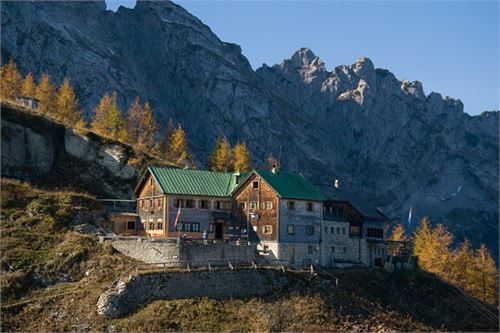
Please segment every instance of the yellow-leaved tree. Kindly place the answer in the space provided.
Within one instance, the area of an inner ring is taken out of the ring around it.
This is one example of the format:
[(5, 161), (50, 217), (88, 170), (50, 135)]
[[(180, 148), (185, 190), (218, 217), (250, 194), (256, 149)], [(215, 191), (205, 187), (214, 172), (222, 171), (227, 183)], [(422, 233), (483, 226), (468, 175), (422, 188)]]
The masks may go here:
[(443, 272), (443, 276), (449, 281), (465, 290), (465, 291), (470, 292), (472, 291), (472, 282), (474, 267), (474, 255), (469, 240), (465, 239), (460, 245), (458, 249), (452, 253), (451, 260), (447, 270)]
[(169, 149), (168, 147), (169, 155), (169, 160), (174, 163), (180, 165), (187, 166), (190, 164), (190, 160), (191, 156), (188, 151), (188, 147), (186, 139), (186, 134), (179, 123), (173, 131), (170, 137), (169, 142)]
[(216, 171), (222, 171), (226, 172), (230, 170), (232, 166), (232, 159), (233, 159), (231, 147), (227, 139), (219, 137), (216, 140), (215, 146), (213, 151), (209, 157), (207, 166), (209, 170)]
[(36, 85), (32, 73), (28, 73), (24, 79), (22, 83), (21, 90), (21, 94), (28, 97), (35, 98), (36, 90)]
[(175, 127), (172, 119), (169, 119), (166, 130), (165, 131), (157, 147), (157, 153), (165, 159), (170, 161), (171, 160), (170, 155), (170, 141), (173, 133), (175, 129)]
[(242, 143), (238, 142), (234, 147), (232, 151), (233, 157), (232, 167), (233, 171), (238, 172), (247, 172), (251, 170), (251, 155), (244, 142)]
[(56, 104), (56, 108), (55, 117), (59, 119), (65, 123), (74, 127), (77, 123), (81, 122), (82, 118), (80, 113), (78, 101), (69, 81), (67, 78), (65, 78), (57, 93)]
[(94, 110), (94, 115), (91, 122), (91, 130), (98, 134), (122, 141), (127, 142), (127, 131), (125, 126), (125, 122), (118, 108), (116, 100), (116, 92), (113, 92), (111, 95), (107, 94), (104, 95)]
[(49, 74), (44, 73), (41, 78), (39, 83), (36, 88), (35, 95), (36, 99), (38, 99), (38, 106), (37, 110), (48, 115), (55, 116), (55, 103), (56, 87), (52, 84)]
[[(407, 240), (407, 238), (405, 234), (405, 229), (402, 224), (397, 224), (397, 225), (393, 227), (389, 240), (396, 241), (402, 241)], [(397, 243), (395, 244), (390, 244), (387, 249), (390, 254), (395, 256), (399, 254), (401, 245)]]
[(498, 304), (499, 298), (499, 273), (494, 261), (490, 255), (486, 245), (481, 244), (479, 249), (476, 252), (474, 258), (474, 271), (472, 279), (472, 284), (473, 294), (484, 301), (494, 304)]
[(140, 98), (136, 97), (129, 110), (127, 116), (127, 129), (129, 142), (136, 148), (140, 150), (152, 152), (157, 149), (157, 139), (159, 127), (154, 117), (152, 108), (148, 102), (146, 102), (143, 107), (140, 102)]
[(20, 94), (21, 90), (21, 76), (14, 61), (11, 59), (8, 63), (1, 67), (0, 68), (0, 85), (1, 97), (4, 98), (13, 100), (16, 96)]

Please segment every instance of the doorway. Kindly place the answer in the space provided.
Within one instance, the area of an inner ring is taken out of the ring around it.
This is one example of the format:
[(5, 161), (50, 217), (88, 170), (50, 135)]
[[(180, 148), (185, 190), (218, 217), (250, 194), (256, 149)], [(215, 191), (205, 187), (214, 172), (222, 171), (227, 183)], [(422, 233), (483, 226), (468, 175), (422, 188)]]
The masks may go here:
[(290, 245), (288, 249), (289, 253), (289, 256), (290, 264), (294, 264), (295, 260), (295, 245)]
[(223, 237), (223, 224), (221, 223), (216, 223), (215, 226), (215, 239), (222, 239)]

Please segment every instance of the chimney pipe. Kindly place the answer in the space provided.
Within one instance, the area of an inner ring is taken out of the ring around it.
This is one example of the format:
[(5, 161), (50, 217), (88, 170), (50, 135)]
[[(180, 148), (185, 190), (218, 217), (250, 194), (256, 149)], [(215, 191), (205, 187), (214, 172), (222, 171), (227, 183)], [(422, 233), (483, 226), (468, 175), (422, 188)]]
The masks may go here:
[(335, 179), (334, 183), (334, 187), (337, 189), (340, 189), (340, 180), (336, 179)]

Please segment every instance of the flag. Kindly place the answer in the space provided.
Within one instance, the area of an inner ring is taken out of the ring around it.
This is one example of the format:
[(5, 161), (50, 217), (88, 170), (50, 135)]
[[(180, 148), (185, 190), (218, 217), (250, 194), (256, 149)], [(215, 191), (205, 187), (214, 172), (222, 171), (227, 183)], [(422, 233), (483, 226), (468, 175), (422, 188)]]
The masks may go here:
[(181, 212), (181, 206), (179, 203), (179, 206), (175, 221), (174, 226), (174, 232), (176, 228), (179, 221), (179, 219)]
[(411, 226), (412, 220), (412, 207), (410, 206), (409, 214), (408, 219), (408, 226)]

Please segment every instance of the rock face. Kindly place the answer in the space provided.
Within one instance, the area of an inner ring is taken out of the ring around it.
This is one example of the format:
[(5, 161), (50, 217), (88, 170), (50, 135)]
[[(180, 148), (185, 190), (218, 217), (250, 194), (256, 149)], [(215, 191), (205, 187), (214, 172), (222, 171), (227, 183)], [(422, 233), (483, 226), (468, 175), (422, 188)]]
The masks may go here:
[(353, 64), (339, 66), (329, 73), (322, 62), (310, 49), (302, 48), (280, 64), (262, 67), (254, 72), (238, 46), (223, 42), (204, 24), (181, 7), (171, 2), (138, 1), (134, 9), (121, 8), (115, 13), (106, 10), (102, 2), (5, 2), (2, 6), (2, 60), (15, 59), (23, 73), (32, 72), (37, 76), (48, 71), (59, 84), (65, 75), (70, 78), (85, 109), (89, 112), (104, 92), (116, 90), (123, 110), (137, 94), (151, 102), (163, 125), (169, 117), (182, 123), (186, 129), (191, 146), (200, 162), (205, 161), (217, 134), (224, 135), (231, 141), (244, 140), (251, 149), (257, 164), (262, 163), (269, 152), (280, 157), (283, 168), (301, 173), (319, 183), (331, 183), (334, 178), (341, 179), (344, 187), (371, 198), (397, 223), (405, 220), (409, 207), (413, 205), (414, 219), (427, 214), (433, 222), (444, 222), (460, 240), (467, 235), (474, 243), (485, 242), (496, 254), (498, 247), (498, 112), (488, 112), (472, 117), (464, 113), (462, 102), (433, 92), (426, 96), (420, 82), (400, 81), (387, 70), (376, 68), (368, 58), (361, 58)]
[(2, 176), (29, 180), (40, 185), (84, 191), (97, 195), (98, 197), (129, 198), (138, 180), (141, 164), (130, 165), (129, 161), (135, 157), (132, 149), (128, 146), (113, 142), (106, 142), (91, 133), (85, 134), (77, 132), (39, 116), (20, 111), (2, 104), (1, 130), (2, 136), (1, 145), (2, 157), (1, 162)]

